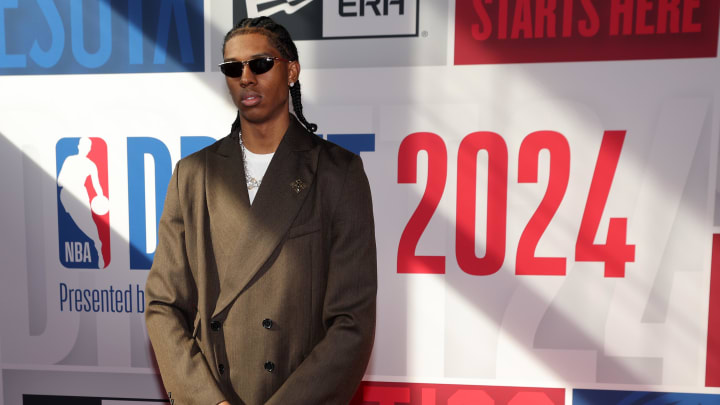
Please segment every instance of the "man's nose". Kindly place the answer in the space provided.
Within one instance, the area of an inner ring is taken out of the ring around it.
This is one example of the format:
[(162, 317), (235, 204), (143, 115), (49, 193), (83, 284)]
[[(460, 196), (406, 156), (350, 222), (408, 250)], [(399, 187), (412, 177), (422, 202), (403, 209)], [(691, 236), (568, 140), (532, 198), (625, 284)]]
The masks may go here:
[(242, 73), (240, 78), (240, 82), (241, 86), (245, 87), (251, 84), (252, 84), (256, 83), (256, 79), (255, 75), (251, 70), (248, 65), (244, 65), (243, 68)]

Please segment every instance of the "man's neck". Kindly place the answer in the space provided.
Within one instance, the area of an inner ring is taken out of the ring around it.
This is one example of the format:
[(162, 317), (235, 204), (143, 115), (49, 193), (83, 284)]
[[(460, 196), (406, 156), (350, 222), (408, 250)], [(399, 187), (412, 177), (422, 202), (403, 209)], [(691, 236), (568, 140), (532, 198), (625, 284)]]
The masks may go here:
[(253, 153), (262, 154), (272, 153), (276, 150), (288, 128), (290, 119), (288, 114), (276, 120), (260, 123), (255, 123), (249, 122), (241, 117), (242, 139), (244, 146)]

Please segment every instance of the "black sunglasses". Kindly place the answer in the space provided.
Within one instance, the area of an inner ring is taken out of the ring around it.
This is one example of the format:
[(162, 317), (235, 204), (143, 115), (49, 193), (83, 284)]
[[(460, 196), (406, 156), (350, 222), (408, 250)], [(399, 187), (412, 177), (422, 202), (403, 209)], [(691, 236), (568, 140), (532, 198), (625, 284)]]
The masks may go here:
[(290, 62), (289, 60), (277, 57), (264, 56), (266, 57), (260, 57), (245, 61), (228, 61), (218, 64), (223, 74), (232, 78), (237, 78), (242, 76), (244, 65), (248, 66), (253, 74), (257, 75), (265, 73), (272, 69), (274, 65), (274, 61), (277, 60), (286, 62)]

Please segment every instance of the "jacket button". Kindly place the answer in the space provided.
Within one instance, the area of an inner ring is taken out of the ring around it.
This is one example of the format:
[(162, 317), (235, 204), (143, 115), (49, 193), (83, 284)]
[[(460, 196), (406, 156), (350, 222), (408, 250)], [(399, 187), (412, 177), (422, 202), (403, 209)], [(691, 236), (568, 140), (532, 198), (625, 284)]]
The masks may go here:
[(210, 325), (211, 330), (216, 332), (220, 330), (221, 326), (221, 322), (217, 321), (212, 321), (211, 320)]
[(262, 326), (266, 329), (271, 329), (273, 325), (273, 321), (270, 319), (264, 319), (262, 322)]
[(220, 374), (223, 374), (225, 369), (224, 363), (223, 365), (222, 363), (218, 365), (218, 370)]
[(273, 372), (275, 368), (275, 364), (273, 362), (269, 361), (264, 364), (264, 366), (265, 370), (269, 372)]

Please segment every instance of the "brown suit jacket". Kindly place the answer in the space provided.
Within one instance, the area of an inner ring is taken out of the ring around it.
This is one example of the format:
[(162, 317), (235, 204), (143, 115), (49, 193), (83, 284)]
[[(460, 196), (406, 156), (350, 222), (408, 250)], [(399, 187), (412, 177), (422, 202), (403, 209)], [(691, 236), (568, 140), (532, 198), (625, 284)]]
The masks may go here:
[(146, 286), (146, 324), (165, 386), (175, 405), (194, 404), (214, 405), (225, 398), (234, 404), (348, 404), (367, 367), (374, 337), (377, 281), (375, 240), (370, 189), (359, 157), (306, 131), (291, 115), (291, 123), (270, 164), (252, 206), (249, 202), (238, 135), (233, 134), (178, 162), (170, 182), (159, 229), (159, 242)]

